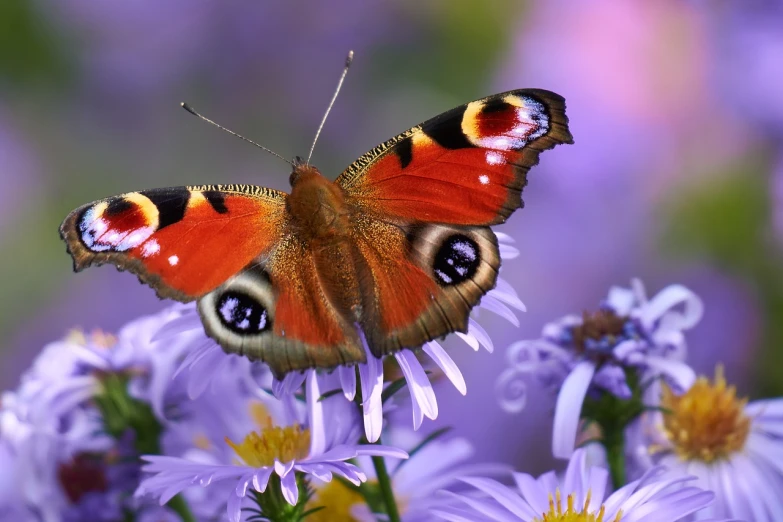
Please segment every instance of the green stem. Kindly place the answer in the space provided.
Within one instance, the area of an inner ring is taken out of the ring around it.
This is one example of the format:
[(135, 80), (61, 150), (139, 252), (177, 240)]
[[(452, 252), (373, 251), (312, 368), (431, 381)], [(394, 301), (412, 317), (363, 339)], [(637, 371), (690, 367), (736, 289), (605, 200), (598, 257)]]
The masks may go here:
[(610, 432), (605, 434), (602, 442), (607, 454), (607, 460), (612, 481), (615, 490), (625, 485), (626, 481), (625, 450), (622, 429), (620, 429), (619, 434)]
[(393, 492), (390, 477), (387, 470), (384, 458), (380, 456), (373, 456), (372, 459), (378, 481), (379, 487), (382, 494), (386, 509), (389, 518), (389, 522), (400, 522), (400, 516), (397, 507), (396, 501)]
[(166, 505), (177, 514), (181, 518), (183, 522), (196, 522), (196, 519), (183, 496), (180, 494), (172, 498)]
[[(134, 448), (138, 456), (148, 454), (157, 455), (161, 454), (160, 439), (163, 432), (163, 427), (158, 421), (149, 405), (130, 396), (128, 389), (129, 376), (121, 373), (117, 374), (108, 373), (102, 376), (103, 392), (95, 398), (98, 407), (101, 411), (106, 432), (119, 441), (129, 429), (135, 434)], [(180, 494), (172, 498), (167, 504), (169, 508), (179, 515), (183, 522), (196, 522), (196, 518), (191, 511), (184, 497)]]

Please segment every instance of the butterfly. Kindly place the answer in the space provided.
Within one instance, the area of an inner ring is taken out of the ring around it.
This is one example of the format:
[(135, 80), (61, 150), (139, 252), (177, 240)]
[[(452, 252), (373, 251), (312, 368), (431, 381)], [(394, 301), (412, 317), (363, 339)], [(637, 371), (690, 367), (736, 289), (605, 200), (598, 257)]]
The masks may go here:
[(456, 332), (466, 332), (470, 311), (495, 285), (500, 264), (498, 242), (490, 227), (504, 222), (522, 204), (521, 195), (529, 169), (536, 164), (541, 151), (572, 141), (562, 96), (540, 89), (521, 89), (482, 98), (453, 109), (408, 130), (375, 147), (347, 167), (333, 183), (300, 157), (292, 163), (290, 194), (254, 185), (204, 185), (142, 190), (95, 201), (73, 210), (59, 228), (77, 272), (91, 265), (111, 264), (133, 273), (156, 290), (158, 296), (184, 302), (196, 301), (205, 332), (226, 350), (265, 362), (277, 377), (306, 368), (332, 368), (367, 361), (361, 335), (376, 358)]

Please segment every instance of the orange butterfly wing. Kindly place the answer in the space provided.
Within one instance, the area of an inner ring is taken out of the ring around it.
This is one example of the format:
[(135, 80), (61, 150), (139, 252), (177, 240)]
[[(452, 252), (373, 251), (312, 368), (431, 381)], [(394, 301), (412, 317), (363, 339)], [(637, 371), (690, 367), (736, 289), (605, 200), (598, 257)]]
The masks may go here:
[(259, 259), (222, 285), (199, 300), (198, 308), (207, 333), (221, 344), (226, 350), (266, 362), (278, 378), (291, 371), (313, 368), (333, 368), (341, 364), (364, 362), (366, 358), (353, 322), (344, 312), (337, 308), (324, 287), (316, 256), (295, 233), (287, 233), (269, 255)]
[(345, 170), (336, 181), (347, 192), (355, 205), (370, 213), (389, 219), (395, 218), (402, 222), (431, 222), (467, 225), (491, 225), (501, 223), (516, 209), (522, 207), (521, 192), (526, 183), (526, 172), (537, 163), (540, 152), (561, 143), (572, 143), (573, 139), (568, 129), (564, 98), (544, 90), (528, 89), (507, 92), (481, 99), (453, 109), (403, 133), (367, 153)]
[(365, 361), (365, 356), (353, 324), (335, 309), (321, 286), (314, 257), (290, 228), (285, 193), (244, 184), (163, 188), (129, 193), (84, 205), (68, 214), (60, 229), (78, 272), (91, 265), (111, 264), (135, 274), (144, 282), (152, 286), (160, 297), (188, 301), (196, 300), (206, 330), (225, 350), (265, 361), (279, 377), (290, 371), (312, 367), (333, 367), (339, 364)]
[(357, 216), (354, 237), (361, 254), (360, 269), (364, 274), (362, 325), (374, 354), (380, 355), (422, 343), (454, 331), (466, 331), (469, 312), (495, 284), (500, 261), (496, 238), (487, 226), (503, 223), (514, 210), (522, 206), (521, 196), (528, 170), (538, 162), (539, 153), (561, 143), (572, 143), (563, 98), (546, 90), (528, 89), (498, 94), (457, 107), (405, 132), (370, 151), (346, 169), (337, 180)]
[(87, 204), (71, 212), (60, 227), (60, 232), (74, 261), (75, 272), (92, 265), (112, 264), (138, 275), (141, 280), (154, 288), (160, 297), (187, 302), (198, 298), (217, 287), (276, 244), (282, 236), (285, 225), (285, 193), (264, 188), (244, 185), (177, 187), (133, 192)]

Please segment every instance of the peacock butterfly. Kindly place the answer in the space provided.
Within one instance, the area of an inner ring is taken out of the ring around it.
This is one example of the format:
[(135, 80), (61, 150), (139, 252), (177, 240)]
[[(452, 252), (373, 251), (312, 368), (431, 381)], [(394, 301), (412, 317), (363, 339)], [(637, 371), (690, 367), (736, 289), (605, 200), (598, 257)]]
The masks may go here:
[(502, 223), (522, 204), (521, 197), (528, 170), (538, 162), (539, 153), (562, 143), (572, 143), (563, 97), (542, 89), (520, 89), (490, 96), (462, 105), (395, 136), (360, 157), (332, 182), (306, 161), (296, 158), (292, 163), (291, 194), (253, 185), (204, 185), (142, 190), (92, 202), (71, 212), (59, 228), (77, 272), (89, 266), (108, 263), (131, 272), (156, 290), (158, 297), (187, 302), (196, 300), (204, 328), (225, 350), (266, 362), (278, 377), (291, 371), (364, 362), (366, 358), (357, 327), (361, 328), (372, 353), (378, 357), (458, 331), (466, 332), (469, 312), (495, 284), (500, 263), (498, 244), (490, 226)]

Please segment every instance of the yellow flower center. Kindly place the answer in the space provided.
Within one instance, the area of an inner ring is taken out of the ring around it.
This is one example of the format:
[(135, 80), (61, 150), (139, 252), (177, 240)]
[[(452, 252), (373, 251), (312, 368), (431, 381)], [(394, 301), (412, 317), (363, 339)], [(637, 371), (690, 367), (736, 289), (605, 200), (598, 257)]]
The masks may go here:
[(536, 517), (532, 522), (620, 522), (623, 513), (619, 511), (612, 521), (604, 520), (605, 512), (605, 506), (601, 506), (597, 513), (590, 513), (589, 506), (592, 494), (588, 491), (584, 504), (581, 509), (575, 508), (575, 498), (573, 494), (568, 495), (566, 503), (565, 510), (563, 505), (561, 495), (558, 489), (553, 497), (550, 493), (549, 500), (549, 511), (542, 514), (542, 517)]
[(65, 337), (66, 341), (85, 347), (91, 344), (96, 347), (107, 349), (112, 348), (117, 342), (117, 337), (114, 335), (98, 329), (94, 330), (88, 334), (82, 330), (77, 328), (74, 328), (67, 333)]
[(273, 465), (276, 460), (287, 462), (304, 459), (308, 456), (310, 444), (310, 433), (308, 429), (304, 429), (297, 425), (285, 427), (270, 427), (263, 430), (260, 434), (254, 431), (247, 435), (241, 443), (237, 444), (226, 437), (226, 442), (246, 465), (253, 467), (264, 467)]
[(356, 491), (349, 487), (339, 480), (333, 479), (332, 481), (318, 488), (314, 497), (311, 499), (306, 508), (308, 510), (318, 507), (324, 508), (306, 517), (308, 522), (360, 522), (351, 516), (351, 508), (355, 505), (364, 503), (364, 501), (361, 495)]
[(748, 399), (737, 399), (735, 386), (728, 386), (723, 375), (722, 367), (717, 367), (713, 384), (702, 375), (684, 395), (676, 396), (668, 387), (664, 386), (661, 406), (668, 412), (664, 414), (664, 432), (673, 445), (676, 453), (683, 460), (698, 460), (709, 463), (719, 459), (724, 459), (743, 448), (750, 431), (751, 419), (743, 412)]

